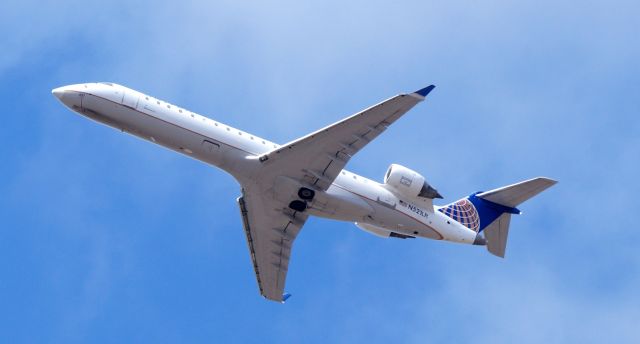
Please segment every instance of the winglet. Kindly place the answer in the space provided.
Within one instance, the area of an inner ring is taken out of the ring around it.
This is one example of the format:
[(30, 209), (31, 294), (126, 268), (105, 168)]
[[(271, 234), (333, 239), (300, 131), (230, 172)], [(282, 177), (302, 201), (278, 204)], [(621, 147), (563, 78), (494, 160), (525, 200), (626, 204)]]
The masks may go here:
[(435, 85), (430, 85), (426, 87), (419, 90), (413, 93), (425, 98), (435, 87)]
[(282, 303), (285, 303), (287, 299), (288, 299), (292, 296), (291, 295), (290, 293), (284, 293), (282, 297)]

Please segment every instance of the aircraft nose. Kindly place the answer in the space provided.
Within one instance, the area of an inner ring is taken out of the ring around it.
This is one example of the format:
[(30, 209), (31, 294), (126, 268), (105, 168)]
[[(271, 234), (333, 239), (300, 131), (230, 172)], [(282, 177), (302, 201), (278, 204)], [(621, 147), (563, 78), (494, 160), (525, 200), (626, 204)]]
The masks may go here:
[(62, 99), (65, 93), (65, 91), (63, 87), (59, 87), (52, 90), (52, 94), (57, 98), (62, 101)]
[(69, 85), (55, 88), (51, 91), (54, 96), (63, 104), (67, 107), (75, 111), (79, 108), (82, 108), (82, 99), (83, 93), (76, 91), (79, 88), (75, 85)]

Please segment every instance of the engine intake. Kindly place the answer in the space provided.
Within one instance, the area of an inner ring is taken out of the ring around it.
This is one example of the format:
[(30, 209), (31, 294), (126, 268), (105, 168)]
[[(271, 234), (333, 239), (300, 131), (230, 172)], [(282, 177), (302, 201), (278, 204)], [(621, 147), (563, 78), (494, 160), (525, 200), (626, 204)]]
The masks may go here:
[(422, 175), (410, 169), (400, 165), (392, 164), (389, 167), (385, 175), (384, 182), (387, 185), (394, 191), (404, 196), (412, 198), (420, 197), (433, 199), (442, 197), (437, 190), (430, 186)]

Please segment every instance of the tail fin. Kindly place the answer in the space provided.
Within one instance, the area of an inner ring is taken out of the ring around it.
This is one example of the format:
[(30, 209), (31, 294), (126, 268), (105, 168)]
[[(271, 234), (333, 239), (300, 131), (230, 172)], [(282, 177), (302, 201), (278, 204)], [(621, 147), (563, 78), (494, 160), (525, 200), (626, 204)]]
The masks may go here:
[(488, 251), (496, 256), (504, 257), (505, 253), (511, 215), (522, 213), (515, 207), (558, 182), (544, 177), (539, 177), (486, 192), (478, 192), (438, 210), (469, 228), (478, 232), (484, 231)]
[(484, 232), (485, 239), (488, 251), (492, 254), (499, 257), (504, 258), (505, 254), (511, 216), (509, 213), (505, 213), (500, 216), (492, 223), (488, 226)]

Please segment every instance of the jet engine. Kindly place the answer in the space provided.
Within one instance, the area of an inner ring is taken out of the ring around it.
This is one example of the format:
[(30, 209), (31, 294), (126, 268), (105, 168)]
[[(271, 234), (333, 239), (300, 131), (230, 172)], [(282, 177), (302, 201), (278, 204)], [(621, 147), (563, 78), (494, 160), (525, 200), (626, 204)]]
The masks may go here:
[(393, 164), (389, 166), (389, 167), (385, 175), (384, 184), (393, 192), (406, 197), (413, 198), (419, 197), (432, 199), (437, 198), (442, 198), (438, 191), (429, 185), (423, 176), (416, 172), (401, 165)]

